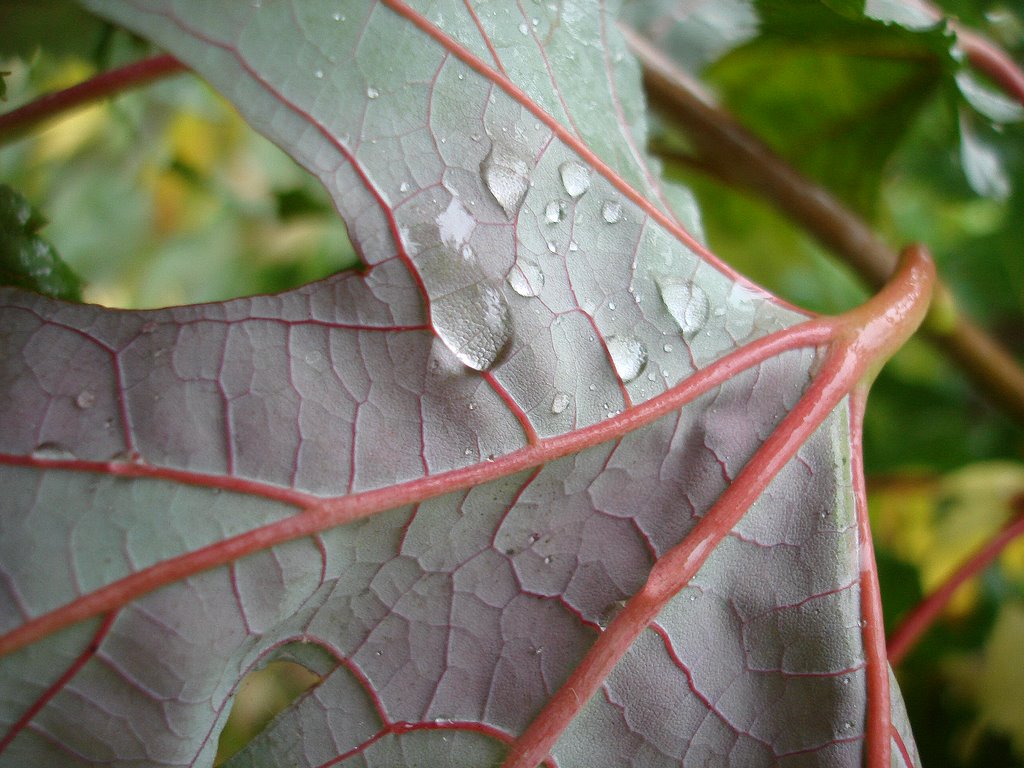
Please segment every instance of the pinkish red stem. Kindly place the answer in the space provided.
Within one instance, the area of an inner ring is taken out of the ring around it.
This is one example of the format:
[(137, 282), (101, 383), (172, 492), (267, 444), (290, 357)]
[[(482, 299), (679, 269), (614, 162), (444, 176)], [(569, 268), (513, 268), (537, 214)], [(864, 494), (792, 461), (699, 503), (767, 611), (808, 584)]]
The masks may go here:
[(960, 586), (987, 568), (1005, 549), (1012, 541), (1024, 534), (1024, 509), (1022, 513), (1018, 515), (993, 538), (967, 560), (935, 591), (919, 603), (892, 634), (888, 642), (888, 654), (891, 662), (894, 666), (900, 663), (939, 616)]
[(890, 735), (892, 731), (889, 667), (887, 655), (880, 585), (874, 552), (863, 463), (863, 422), (869, 388), (863, 384), (857, 386), (850, 398), (851, 442), (851, 465), (859, 539), (862, 634), (866, 664), (866, 679), (867, 697), (865, 731), (865, 764), (871, 768), (890, 765), (891, 742)]
[(161, 55), (136, 62), (98, 75), (88, 80), (66, 89), (45, 95), (21, 107), (0, 115), (0, 144), (8, 143), (22, 137), (45, 121), (87, 104), (186, 70), (185, 66), (170, 55)]

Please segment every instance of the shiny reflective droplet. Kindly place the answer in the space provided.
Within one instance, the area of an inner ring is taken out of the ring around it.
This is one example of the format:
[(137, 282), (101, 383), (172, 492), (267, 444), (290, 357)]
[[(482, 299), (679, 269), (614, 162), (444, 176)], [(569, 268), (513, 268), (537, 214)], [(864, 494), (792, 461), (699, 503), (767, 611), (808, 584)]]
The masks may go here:
[(399, 187), (399, 191), (404, 193), (409, 191), (410, 189), (410, 184), (407, 182), (402, 182)]
[(609, 224), (614, 224), (620, 221), (622, 217), (622, 205), (616, 201), (605, 201), (602, 206), (601, 214), (604, 221)]
[(481, 164), (481, 174), (488, 189), (510, 220), (516, 216), (529, 186), (530, 166), (526, 160), (516, 156), (509, 150), (496, 142), (492, 146), (490, 151)]
[(341, 13), (337, 12), (335, 12), (332, 16), (332, 18), (336, 21), (342, 21), (346, 18)]
[(578, 246), (576, 242), (574, 241), (570, 241), (568, 248), (569, 252), (574, 252), (578, 251)]
[(92, 392), (88, 390), (84, 390), (79, 393), (75, 399), (75, 403), (78, 408), (84, 410), (92, 408), (96, 402), (96, 395)]
[(671, 344), (665, 343), (663, 347), (664, 352), (669, 353), (673, 352), (673, 348)]
[(577, 198), (584, 194), (590, 187), (590, 172), (588, 168), (580, 163), (575, 161), (566, 161), (560, 165), (559, 170), (564, 189), (572, 198)]
[(608, 307), (610, 311), (615, 311), (616, 307), (615, 303), (613, 302), (608, 302)]
[(692, 336), (703, 328), (709, 316), (710, 304), (706, 293), (697, 285), (676, 276), (657, 280), (663, 302), (685, 336)]
[(545, 206), (545, 220), (550, 224), (554, 224), (563, 220), (565, 213), (565, 202), (558, 200), (552, 200)]
[(314, 77), (318, 79), (322, 79), (324, 76), (324, 71), (321, 69), (317, 69), (314, 73)]
[(557, 253), (557, 249), (554, 243), (550, 241), (549, 241), (545, 244), (547, 245), (547, 249), (550, 253), (554, 254)]
[(564, 412), (571, 401), (570, 395), (563, 392), (558, 392), (554, 397), (551, 406), (552, 413), (556, 415)]
[(513, 267), (508, 276), (507, 281), (512, 290), (519, 295), (528, 298), (535, 297), (539, 295), (544, 285), (544, 275), (539, 266), (531, 261), (524, 259), (519, 259)]
[(476, 409), (476, 405), (473, 401), (468, 404), (468, 410), (473, 411)]
[(73, 453), (65, 446), (59, 443), (47, 441), (39, 444), (32, 450), (32, 456), (37, 459), (54, 460), (67, 460), (75, 458)]
[(372, 100), (378, 98), (380, 94), (378, 90), (372, 86), (367, 88), (366, 92), (367, 98)]
[(646, 347), (639, 341), (630, 337), (611, 336), (607, 340), (608, 351), (618, 375), (624, 383), (629, 382), (637, 378), (647, 365), (648, 355)]
[(500, 290), (488, 284), (474, 283), (435, 299), (431, 305), (431, 321), (436, 334), (464, 365), (478, 371), (488, 370), (494, 365), (510, 340), (512, 333), (511, 316), (505, 299)]
[(528, 35), (529, 30), (525, 22), (519, 24), (518, 28), (519, 32), (523, 35)]

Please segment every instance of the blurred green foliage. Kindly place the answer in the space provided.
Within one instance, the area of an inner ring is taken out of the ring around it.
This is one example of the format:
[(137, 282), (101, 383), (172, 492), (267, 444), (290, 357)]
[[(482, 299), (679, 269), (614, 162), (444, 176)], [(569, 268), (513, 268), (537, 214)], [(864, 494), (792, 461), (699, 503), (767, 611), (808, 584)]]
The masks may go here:
[[(850, 0), (760, 0), (752, 4), (767, 22), (729, 53), (709, 45), (719, 57), (702, 74), (724, 103), (797, 168), (826, 185), (869, 219), (894, 246), (917, 240), (928, 244), (961, 306), (1020, 356), (1024, 355), (1024, 268), (1018, 222), (1024, 221), (1024, 129), (1007, 107), (987, 99), (984, 79), (964, 80), (963, 63), (949, 53), (950, 35), (943, 29), (912, 30), (862, 18), (863, 3)], [(192, 77), (179, 76), (108, 103), (89, 106), (0, 151), (0, 176), (50, 218), (46, 232), (71, 268), (85, 277), (84, 300), (122, 307), (155, 307), (285, 290), (358, 263), (344, 229), (320, 184), (244, 124), (232, 108)], [(985, 402), (961, 372), (931, 346), (914, 339), (883, 371), (872, 392), (865, 428), (865, 454), (886, 616), (890, 627), (1016, 510), (1024, 497), (1024, 428)], [(982, 579), (964, 589), (916, 651), (897, 670), (926, 767), (1024, 766), (1024, 542), (1016, 542)], [(849, 309), (868, 295), (854, 276), (766, 203), (722, 187), (694, 171), (672, 164), (670, 174), (697, 192), (712, 248), (741, 271), (795, 304), (828, 314)], [(0, 0), (0, 63), (10, 108), (148, 52), (145, 43), (86, 15), (66, 0)], [(1022, 57), (1024, 53), (1024, 2), (949, 0), (943, 7)], [(224, 737), (224, 754), (305, 686), (286, 668), (261, 679), (259, 717), (236, 719)], [(678, 146), (677, 135), (655, 136), (663, 145)]]

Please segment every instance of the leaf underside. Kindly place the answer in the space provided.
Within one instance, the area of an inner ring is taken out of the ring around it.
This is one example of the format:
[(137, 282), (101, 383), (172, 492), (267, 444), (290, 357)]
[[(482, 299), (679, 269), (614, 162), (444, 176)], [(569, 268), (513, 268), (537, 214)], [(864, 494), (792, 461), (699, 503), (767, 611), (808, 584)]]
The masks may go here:
[[(0, 467), (5, 498), (0, 525), (0, 634), (112, 588), (113, 605), (0, 659), (0, 765), (209, 765), (240, 678), (276, 657), (296, 660), (324, 677), (227, 765), (496, 765), (645, 579), (653, 563), (688, 534), (806, 389), (820, 360), (817, 349), (793, 349), (735, 375), (678, 410), (598, 445), (572, 442), (590, 427), (627, 414), (748, 344), (805, 318), (716, 263), (681, 227), (698, 228), (687, 194), (662, 186), (642, 150), (646, 130), (638, 74), (609, 15), (589, 3), (546, 5), (466, 4), (120, 2), (92, 0), (85, 5), (163, 45), (231, 99), (250, 122), (318, 176), (333, 196), (366, 266), (284, 294), (139, 313), (72, 305), (10, 289), (0, 291)], [(866, 699), (858, 536), (848, 408), (844, 402), (806, 442), (689, 583), (639, 636), (553, 747), (552, 766), (859, 765), (862, 761)], [(320, 502), (379, 492), (384, 499), (359, 520), (233, 556), (216, 554), (254, 530), (278, 531)], [(567, 446), (557, 457), (456, 489), (447, 475), (559, 442)], [(132, 593), (133, 577), (163, 563), (172, 575)], [(222, 558), (214, 568), (172, 568), (200, 550)], [(896, 693), (893, 722), (913, 754), (912, 739)]]

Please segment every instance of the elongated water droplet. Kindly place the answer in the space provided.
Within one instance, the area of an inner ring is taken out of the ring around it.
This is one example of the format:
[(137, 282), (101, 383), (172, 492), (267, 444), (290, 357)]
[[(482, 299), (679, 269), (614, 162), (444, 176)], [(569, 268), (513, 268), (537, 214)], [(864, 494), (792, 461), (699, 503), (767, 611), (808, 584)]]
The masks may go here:
[(552, 413), (556, 415), (565, 411), (571, 401), (570, 397), (567, 393), (561, 392), (557, 392), (552, 401), (551, 409)]
[(565, 213), (565, 202), (558, 200), (552, 200), (545, 206), (545, 220), (550, 224), (554, 224), (563, 220)]
[(699, 332), (707, 321), (710, 311), (710, 304), (706, 293), (697, 285), (676, 276), (657, 280), (663, 302), (685, 336), (692, 336)]
[(57, 461), (75, 459), (74, 454), (65, 446), (59, 443), (47, 441), (39, 444), (33, 449), (32, 454), (33, 458)]
[(614, 224), (620, 221), (622, 216), (622, 204), (616, 201), (605, 201), (602, 206), (601, 214), (604, 221), (609, 224)]
[(630, 337), (611, 336), (607, 340), (608, 350), (617, 373), (624, 383), (634, 380), (640, 375), (646, 366), (648, 359), (648, 353), (646, 347), (639, 341)]
[(566, 161), (560, 165), (559, 171), (563, 185), (567, 193), (573, 198), (577, 198), (584, 194), (590, 187), (590, 172), (588, 168), (580, 163), (575, 161)]
[(506, 301), (500, 290), (488, 284), (474, 283), (435, 299), (431, 305), (431, 321), (437, 335), (464, 365), (478, 371), (485, 371), (493, 366), (505, 348), (512, 335), (511, 317)]
[(378, 98), (380, 94), (378, 90), (372, 86), (367, 88), (366, 92), (367, 98), (372, 100)]
[(539, 266), (531, 261), (520, 258), (509, 273), (507, 280), (508, 284), (518, 295), (528, 298), (535, 297), (539, 295), (544, 285), (544, 275)]
[(530, 166), (528, 162), (500, 144), (493, 143), (490, 151), (481, 164), (482, 177), (488, 189), (510, 220), (516, 216), (529, 186)]

